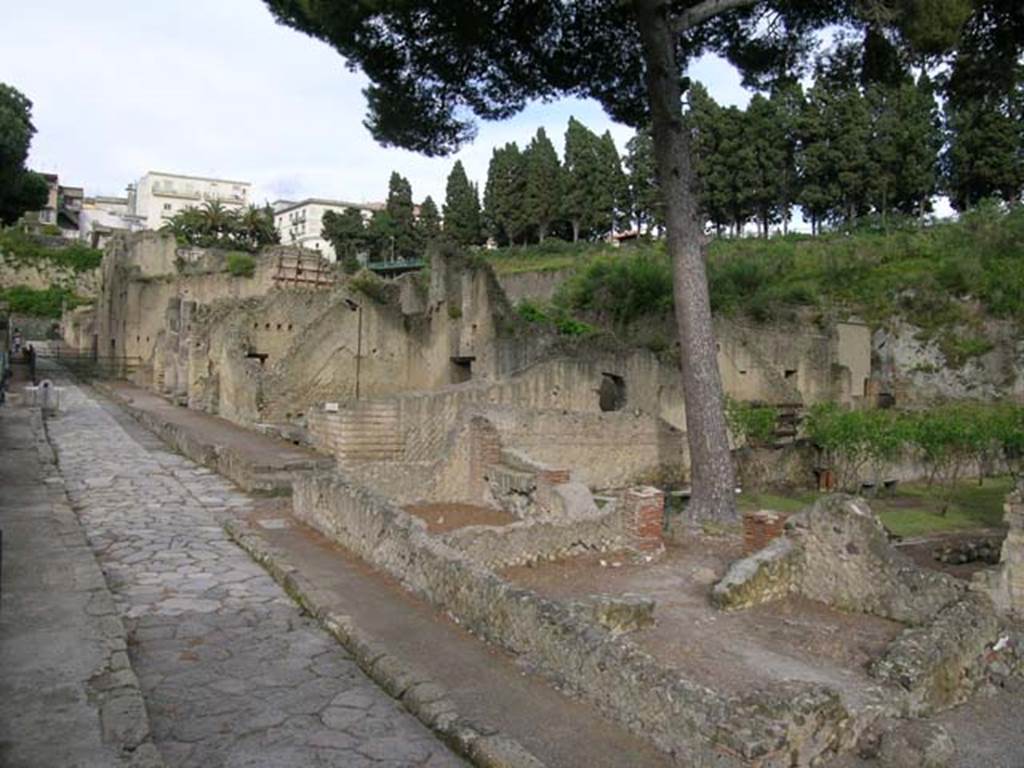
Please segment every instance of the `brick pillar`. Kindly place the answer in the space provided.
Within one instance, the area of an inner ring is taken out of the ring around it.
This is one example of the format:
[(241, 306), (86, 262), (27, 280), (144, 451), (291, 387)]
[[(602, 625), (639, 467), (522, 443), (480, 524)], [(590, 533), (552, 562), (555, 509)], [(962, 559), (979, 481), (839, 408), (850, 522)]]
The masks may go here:
[(490, 466), (499, 464), (501, 460), (501, 451), (500, 436), (495, 426), (488, 420), (482, 417), (473, 417), (469, 424), (469, 486), (471, 494), (480, 502), (486, 501), (487, 493), (486, 469)]
[(782, 534), (788, 515), (783, 513), (766, 510), (744, 513), (743, 520), (744, 553), (748, 555), (765, 547), (773, 540)]
[(664, 549), (663, 531), (664, 517), (664, 495), (661, 490), (651, 487), (638, 487), (628, 489), (623, 496), (626, 529), (633, 541), (633, 548), (644, 553), (661, 553)]

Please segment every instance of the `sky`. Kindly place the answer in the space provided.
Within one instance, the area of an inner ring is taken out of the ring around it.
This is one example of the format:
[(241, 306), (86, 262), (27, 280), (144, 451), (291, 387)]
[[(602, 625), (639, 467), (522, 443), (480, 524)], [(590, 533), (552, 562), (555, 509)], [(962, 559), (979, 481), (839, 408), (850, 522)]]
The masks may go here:
[[(33, 103), (33, 121), (37, 129), (28, 163), (34, 170), (59, 174), (62, 184), (85, 187), (86, 195), (123, 195), (126, 186), (151, 170), (253, 182), (255, 202), (318, 197), (359, 202), (384, 200), (392, 170), (409, 178), (417, 202), (427, 195), (443, 203), (446, 178), (456, 158), (461, 159), (470, 177), (483, 185), (492, 148), (513, 140), (524, 146), (542, 125), (559, 151), (570, 115), (600, 134), (609, 129), (621, 151), (633, 130), (612, 122), (595, 102), (571, 99), (532, 105), (509, 121), (480, 124), (477, 139), (453, 157), (431, 158), (377, 145), (363, 126), (365, 77), (346, 69), (343, 58), (325, 44), (277, 24), (261, 0), (99, 0), (87, 5), (67, 0), (0, 1), (0, 80), (21, 90)], [(732, 67), (709, 57), (695, 63), (689, 74), (704, 83), (719, 103), (745, 105), (749, 97)]]

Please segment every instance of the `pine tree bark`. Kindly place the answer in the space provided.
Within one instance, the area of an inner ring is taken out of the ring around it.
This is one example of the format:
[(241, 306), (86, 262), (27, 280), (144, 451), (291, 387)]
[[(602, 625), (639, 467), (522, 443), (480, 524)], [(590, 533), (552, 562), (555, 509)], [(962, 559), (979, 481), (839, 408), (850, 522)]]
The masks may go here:
[(703, 221), (694, 192), (695, 173), (691, 151), (691, 139), (682, 122), (680, 75), (673, 35), (664, 0), (633, 0), (646, 63), (646, 84), (651, 110), (656, 167), (664, 201), (667, 247), (672, 260), (675, 309), (681, 347), (681, 369), (690, 457), (692, 493), (688, 510), (692, 520), (734, 521), (736, 516), (734, 471), (724, 416), (722, 388), (712, 323), (706, 269)]

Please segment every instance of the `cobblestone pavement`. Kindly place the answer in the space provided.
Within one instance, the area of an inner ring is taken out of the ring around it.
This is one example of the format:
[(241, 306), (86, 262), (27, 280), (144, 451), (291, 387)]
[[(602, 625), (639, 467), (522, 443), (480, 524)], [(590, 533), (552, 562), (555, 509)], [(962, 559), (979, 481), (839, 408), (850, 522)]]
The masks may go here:
[(88, 393), (63, 381), (62, 414), (47, 423), (68, 491), (128, 628), (130, 653), (149, 711), (154, 740), (169, 766), (236, 767), (247, 766), (453, 766), (464, 765), (436, 737), (363, 675), (347, 652), (300, 611), (273, 580), (223, 533), (218, 517), (252, 502), (219, 476), (146, 440), (137, 440)]

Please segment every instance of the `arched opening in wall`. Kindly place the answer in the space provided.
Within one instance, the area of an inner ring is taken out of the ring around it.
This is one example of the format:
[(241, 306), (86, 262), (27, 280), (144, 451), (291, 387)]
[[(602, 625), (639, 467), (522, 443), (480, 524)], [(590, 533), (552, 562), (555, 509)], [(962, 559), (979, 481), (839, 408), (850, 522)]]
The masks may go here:
[(601, 383), (598, 391), (599, 397), (599, 407), (602, 412), (620, 411), (626, 404), (626, 387), (624, 379), (620, 376), (609, 373), (603, 373)]
[(475, 359), (474, 357), (451, 357), (451, 377), (452, 383), (461, 383), (471, 380), (472, 376), (472, 364)]

